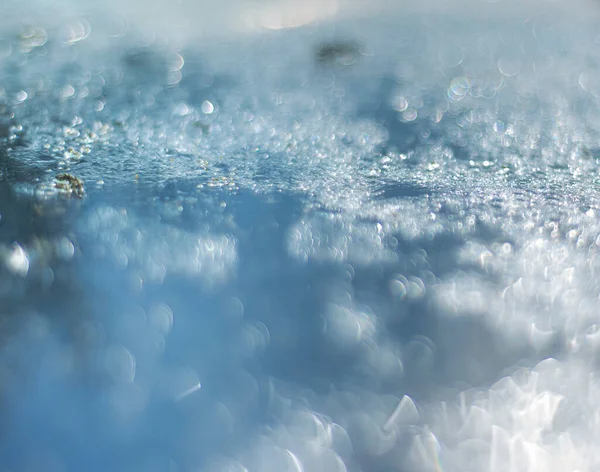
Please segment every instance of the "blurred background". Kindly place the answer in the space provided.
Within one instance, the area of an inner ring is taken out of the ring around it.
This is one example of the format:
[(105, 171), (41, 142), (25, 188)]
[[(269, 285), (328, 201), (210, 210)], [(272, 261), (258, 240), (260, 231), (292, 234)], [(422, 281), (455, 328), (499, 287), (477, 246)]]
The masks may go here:
[(128, 2), (86, 0), (81, 2), (39, 0), (28, 2), (9, 0), (2, 21), (7, 24), (29, 19), (43, 18), (46, 23), (61, 22), (64, 18), (90, 15), (97, 20), (109, 18), (114, 21), (121, 20), (141, 28), (149, 28), (153, 33), (179, 38), (184, 37), (194, 40), (204, 37), (229, 36), (233, 34), (258, 32), (264, 29), (277, 29), (295, 27), (329, 19), (365, 18), (382, 17), (392, 14), (404, 16), (416, 13), (420, 15), (443, 15), (473, 19), (478, 18), (517, 17), (526, 18), (532, 15), (544, 15), (549, 9), (553, 12), (575, 13), (589, 17), (597, 15), (597, 4), (590, 0), (583, 0), (576, 2), (566, 2), (559, 0), (428, 0), (424, 1), (402, 0), (376, 0), (368, 2), (361, 0), (286, 1), (272, 0), (225, 0), (218, 2), (180, 0), (169, 2), (154, 0), (140, 3), (132, 1)]
[(34, 471), (211, 472), (597, 471), (600, 466), (600, 387), (599, 366), (600, 180), (600, 33), (597, 2), (440, 0), (408, 1), (374, 0), (167, 2), (4, 0), (0, 24), (0, 472)]

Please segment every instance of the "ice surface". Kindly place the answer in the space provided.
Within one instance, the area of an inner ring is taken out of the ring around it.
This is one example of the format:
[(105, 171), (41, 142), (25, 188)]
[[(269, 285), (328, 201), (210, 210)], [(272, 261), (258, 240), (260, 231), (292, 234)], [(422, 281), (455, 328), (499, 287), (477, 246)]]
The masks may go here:
[[(13, 471), (317, 471), (596, 471), (600, 465), (599, 299), (600, 295), (600, 195), (597, 168), (600, 157), (600, 38), (593, 4), (569, 13), (552, 6), (495, 15), (502, 5), (471, 9), (472, 1), (428, 15), (417, 8), (306, 24), (235, 35), (196, 37), (190, 34), (153, 34), (106, 11), (96, 18), (67, 7), (55, 16), (42, 14), (50, 7), (42, 2), (23, 18), (13, 2), (0, 26), (0, 369), (2, 400), (0, 470)], [(86, 182), (83, 198), (59, 192), (54, 177), (66, 172)]]

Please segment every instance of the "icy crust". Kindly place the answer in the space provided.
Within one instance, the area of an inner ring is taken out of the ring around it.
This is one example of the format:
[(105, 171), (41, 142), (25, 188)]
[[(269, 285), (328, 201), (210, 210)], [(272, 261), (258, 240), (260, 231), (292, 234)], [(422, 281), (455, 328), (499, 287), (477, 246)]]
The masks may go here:
[[(573, 19), (542, 18), (482, 23), (419, 17), (338, 25), (337, 37), (358, 37), (363, 47), (354, 62), (323, 64), (317, 45), (333, 39), (328, 25), (262, 35), (224, 44), (173, 44), (131, 32), (107, 33), (83, 17), (55, 28), (38, 23), (4, 31), (0, 45), (0, 195), (0, 310), (6, 317), (7, 340), (0, 350), (0, 374), (7, 388), (9, 440), (0, 454), (11, 471), (39, 466), (27, 457), (42, 456), (45, 470), (254, 471), (594, 471), (600, 466), (595, 446), (599, 432), (597, 391), (599, 223), (597, 164), (600, 134), (597, 28)], [(86, 183), (81, 201), (66, 200), (52, 182), (65, 171)]]

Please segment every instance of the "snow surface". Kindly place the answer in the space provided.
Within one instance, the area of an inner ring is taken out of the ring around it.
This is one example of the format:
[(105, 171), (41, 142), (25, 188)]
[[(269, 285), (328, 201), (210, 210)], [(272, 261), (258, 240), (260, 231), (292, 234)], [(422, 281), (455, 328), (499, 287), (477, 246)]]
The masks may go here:
[[(600, 312), (600, 175), (600, 31), (592, 15), (569, 14), (544, 4), (538, 14), (469, 15), (469, 10), (406, 13), (398, 9), (365, 17), (202, 40), (154, 34), (121, 20), (61, 13), (46, 16), (48, 6), (40, 1), (35, 24), (20, 16), (13, 1), (10, 19), (0, 22), (0, 432), (0, 470), (196, 472), (597, 471), (600, 467)], [(318, 48), (334, 40), (360, 43), (355, 55), (318, 62)], [(66, 197), (52, 183), (60, 172), (70, 172), (85, 181), (85, 198)]]

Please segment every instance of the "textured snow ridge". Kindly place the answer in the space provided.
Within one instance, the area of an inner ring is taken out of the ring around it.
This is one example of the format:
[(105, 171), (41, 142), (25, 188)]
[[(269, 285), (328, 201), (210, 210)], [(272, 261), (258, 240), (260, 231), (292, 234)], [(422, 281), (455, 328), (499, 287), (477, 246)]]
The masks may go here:
[[(0, 470), (213, 472), (596, 471), (600, 466), (600, 380), (597, 369), (600, 346), (600, 189), (597, 169), (600, 156), (600, 38), (591, 4), (586, 19), (544, 6), (542, 14), (489, 15), (481, 4), (472, 22), (466, 3), (459, 9), (426, 15), (415, 10), (287, 28), (281, 22), (250, 34), (199, 41), (170, 31), (153, 34), (121, 18), (79, 15), (65, 7), (60, 15), (0, 21), (0, 405)], [(55, 178), (65, 173), (83, 180), (85, 192), (67, 192)]]

